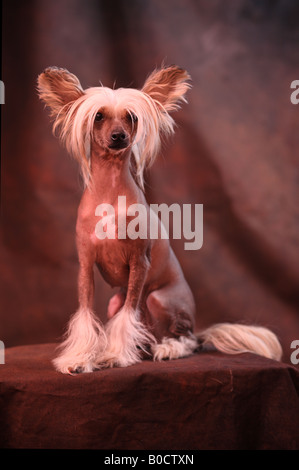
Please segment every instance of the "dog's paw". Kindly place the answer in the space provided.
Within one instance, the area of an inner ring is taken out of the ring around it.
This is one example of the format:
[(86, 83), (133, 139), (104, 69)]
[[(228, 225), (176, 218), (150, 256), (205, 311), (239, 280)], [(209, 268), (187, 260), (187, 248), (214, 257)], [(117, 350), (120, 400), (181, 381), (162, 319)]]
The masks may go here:
[(121, 354), (117, 355), (112, 352), (107, 351), (100, 357), (99, 357), (95, 366), (99, 369), (111, 368), (116, 367), (127, 367), (136, 363), (140, 361), (139, 360), (129, 359), (127, 357), (123, 357)]
[(71, 319), (68, 326), (66, 338), (58, 347), (59, 355), (54, 359), (53, 363), (57, 371), (66, 374), (87, 373), (96, 370), (96, 364), (95, 360), (106, 347), (106, 336), (103, 326), (90, 309), (81, 306)]
[(74, 375), (81, 373), (87, 373), (92, 372), (97, 369), (95, 362), (90, 360), (79, 360), (73, 361), (71, 357), (66, 357), (62, 355), (53, 360), (53, 363), (57, 371), (62, 372), (60, 373)]
[(176, 359), (181, 357), (185, 357), (190, 355), (198, 348), (198, 344), (196, 340), (192, 337), (186, 337), (182, 336), (177, 339), (173, 338), (163, 338), (161, 343), (152, 345), (152, 352), (154, 360), (157, 361)]

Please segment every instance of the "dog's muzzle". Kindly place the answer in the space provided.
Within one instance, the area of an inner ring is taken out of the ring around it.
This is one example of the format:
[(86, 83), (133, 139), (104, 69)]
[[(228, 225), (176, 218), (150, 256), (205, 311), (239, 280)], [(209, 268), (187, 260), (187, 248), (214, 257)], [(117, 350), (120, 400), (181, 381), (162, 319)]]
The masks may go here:
[(127, 134), (122, 130), (120, 131), (116, 131), (111, 134), (109, 149), (115, 149), (117, 150), (126, 148), (129, 144), (129, 138)]

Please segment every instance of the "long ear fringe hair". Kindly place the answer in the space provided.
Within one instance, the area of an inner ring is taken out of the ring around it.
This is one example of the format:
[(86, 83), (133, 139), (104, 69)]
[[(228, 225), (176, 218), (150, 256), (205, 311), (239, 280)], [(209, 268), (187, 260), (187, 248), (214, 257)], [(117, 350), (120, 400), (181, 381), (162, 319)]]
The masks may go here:
[(156, 100), (139, 90), (123, 88), (115, 90), (104, 87), (90, 87), (77, 100), (64, 106), (57, 115), (53, 128), (53, 132), (59, 131), (59, 136), (64, 143), (67, 149), (79, 163), (85, 187), (89, 185), (92, 178), (90, 164), (90, 150), (95, 117), (98, 111), (103, 108), (112, 106), (121, 109), (126, 109), (128, 113), (136, 116), (138, 120), (137, 133), (132, 147), (132, 151), (135, 161), (136, 177), (140, 187), (144, 190), (144, 170), (153, 163), (160, 149), (162, 135), (171, 135), (174, 131), (174, 121), (163, 106)]

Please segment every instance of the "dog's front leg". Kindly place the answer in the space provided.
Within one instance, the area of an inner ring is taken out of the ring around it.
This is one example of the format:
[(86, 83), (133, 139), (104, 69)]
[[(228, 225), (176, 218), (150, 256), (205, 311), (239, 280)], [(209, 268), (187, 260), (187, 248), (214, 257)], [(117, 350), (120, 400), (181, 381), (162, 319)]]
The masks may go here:
[(79, 252), (80, 266), (78, 281), (79, 299), (79, 307), (77, 311), (70, 320), (67, 331), (65, 340), (60, 346), (60, 355), (53, 361), (57, 370), (63, 373), (92, 372), (96, 367), (96, 360), (101, 352), (106, 347), (106, 337), (103, 326), (95, 316), (93, 311), (94, 289), (94, 285), (93, 262), (92, 258), (85, 255), (83, 257)]
[(128, 366), (140, 361), (143, 351), (147, 352), (147, 347), (155, 342), (155, 339), (141, 321), (139, 309), (139, 305), (145, 281), (149, 267), (149, 262), (146, 256), (134, 256), (130, 263), (128, 287), (125, 302), (122, 308), (109, 321), (106, 326), (107, 343), (107, 347), (103, 354), (99, 356), (98, 362), (101, 367), (111, 367), (115, 366), (124, 367)]

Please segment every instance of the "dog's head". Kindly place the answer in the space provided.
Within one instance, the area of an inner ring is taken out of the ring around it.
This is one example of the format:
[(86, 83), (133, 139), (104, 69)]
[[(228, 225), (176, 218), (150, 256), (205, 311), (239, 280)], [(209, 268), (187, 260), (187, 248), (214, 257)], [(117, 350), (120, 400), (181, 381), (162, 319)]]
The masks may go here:
[(40, 97), (50, 108), (54, 120), (54, 130), (60, 128), (60, 137), (65, 143), (69, 151), (80, 163), (84, 180), (87, 185), (90, 177), (90, 153), (91, 147), (98, 150), (99, 155), (107, 155), (111, 158), (116, 155), (120, 155), (130, 148), (135, 159), (138, 182), (143, 188), (143, 169), (152, 162), (156, 156), (160, 146), (161, 134), (172, 134), (174, 126), (174, 122), (169, 113), (178, 109), (181, 101), (185, 101), (185, 95), (190, 86), (189, 81), (190, 77), (186, 71), (176, 66), (169, 66), (155, 71), (149, 76), (141, 90), (129, 88), (120, 88), (115, 90), (102, 86), (83, 89), (77, 77), (65, 69), (54, 67), (47, 68), (38, 78), (38, 89)]

